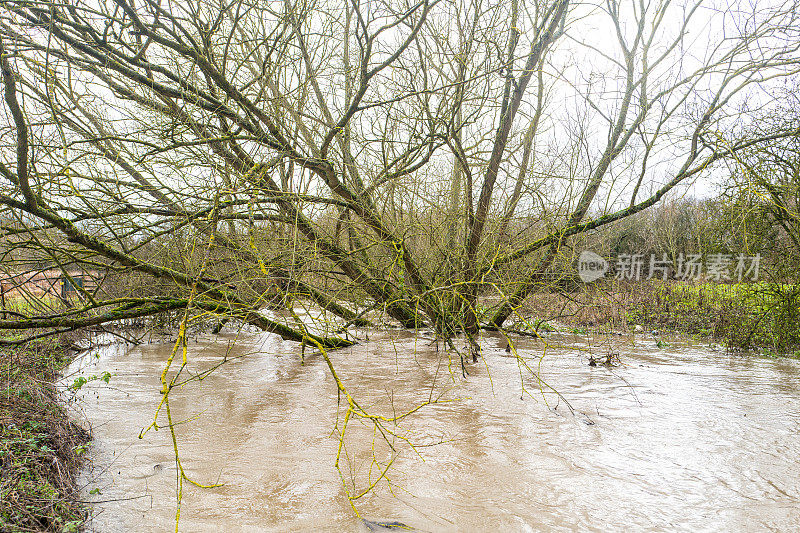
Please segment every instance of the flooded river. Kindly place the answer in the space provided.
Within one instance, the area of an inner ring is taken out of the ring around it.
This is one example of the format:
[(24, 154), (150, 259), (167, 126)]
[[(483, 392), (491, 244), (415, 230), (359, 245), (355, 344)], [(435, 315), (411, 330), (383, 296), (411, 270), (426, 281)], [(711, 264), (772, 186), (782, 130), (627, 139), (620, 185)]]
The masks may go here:
[[(386, 477), (354, 504), (364, 519), (401, 521), (422, 531), (683, 530), (687, 531), (800, 530), (800, 365), (798, 361), (731, 354), (685, 338), (668, 338), (659, 345), (651, 335), (550, 337), (546, 341), (514, 338), (519, 358), (507, 352), (500, 336), (483, 338), (484, 358), (462, 380), (458, 362), (434, 347), (428, 337), (403, 331), (372, 332), (360, 345), (329, 353), (339, 376), (357, 402), (370, 413), (393, 417), (431, 399), (437, 400), (392, 426), (395, 454), (367, 420), (350, 419), (339, 464), (347, 486), (359, 492), (380, 477), (380, 468), (394, 459)], [(194, 381), (170, 393), (182, 461), (188, 475), (199, 482), (224, 484), (207, 490), (185, 484), (180, 531), (360, 531), (365, 528), (352, 512), (335, 463), (345, 404), (322, 357), (308, 351), (302, 366), (299, 347), (266, 334), (200, 336), (190, 343), (185, 375), (202, 373), (227, 357), (228, 361), (202, 380)], [(111, 381), (92, 380), (79, 391), (83, 413), (93, 426), (92, 466), (84, 475), (86, 499), (95, 501), (92, 528), (104, 532), (173, 530), (176, 504), (176, 467), (169, 431), (165, 428), (139, 438), (140, 430), (151, 423), (160, 398), (159, 376), (173, 345), (154, 342), (137, 346), (115, 344), (86, 353), (72, 365), (69, 379), (111, 372)], [(618, 352), (621, 366), (588, 366), (589, 356)]]

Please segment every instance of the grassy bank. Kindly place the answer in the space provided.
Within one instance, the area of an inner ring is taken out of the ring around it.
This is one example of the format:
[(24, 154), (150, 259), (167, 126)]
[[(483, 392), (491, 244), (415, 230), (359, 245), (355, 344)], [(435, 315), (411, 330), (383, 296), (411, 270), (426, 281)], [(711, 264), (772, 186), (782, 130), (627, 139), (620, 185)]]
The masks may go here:
[(628, 322), (663, 327), (693, 334), (709, 335), (732, 348), (743, 349), (763, 349), (778, 354), (796, 355), (800, 349), (800, 286), (764, 282), (749, 284), (693, 284), (656, 282), (644, 286), (636, 302), (628, 310)]
[(767, 282), (734, 284), (667, 282), (653, 280), (633, 283), (610, 281), (602, 284), (588, 285), (577, 292), (544, 292), (531, 296), (519, 313), (525, 320), (510, 321), (518, 329), (530, 329), (535, 324), (559, 324), (578, 330), (624, 330), (636, 324), (652, 329), (668, 330), (709, 337), (731, 348), (760, 350), (775, 354), (799, 356), (800, 352), (800, 286)]
[(85, 520), (85, 510), (80, 503), (75, 480), (89, 436), (87, 432), (71, 422), (59, 398), (54, 384), (59, 372), (70, 360), (70, 349), (73, 339), (64, 336), (30, 343), (22, 347), (0, 348), (0, 460), (0, 531), (17, 532), (42, 531), (53, 532), (78, 531)]

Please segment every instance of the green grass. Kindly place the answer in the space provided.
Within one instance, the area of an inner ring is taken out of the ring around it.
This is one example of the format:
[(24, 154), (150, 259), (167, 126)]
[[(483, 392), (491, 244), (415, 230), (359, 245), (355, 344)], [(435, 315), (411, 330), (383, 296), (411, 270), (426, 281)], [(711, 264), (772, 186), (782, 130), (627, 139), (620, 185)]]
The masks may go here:
[(800, 286), (762, 282), (750, 284), (732, 284), (728, 285), (708, 283), (700, 284), (666, 283), (660, 282), (651, 285), (628, 311), (627, 319), (630, 324), (645, 324), (705, 336), (713, 336), (733, 348), (750, 349), (768, 349), (775, 353), (788, 354), (795, 353), (800, 347)]
[(5, 307), (0, 306), (0, 315), (5, 310), (22, 314), (29, 315), (28, 314), (65, 308), (65, 302), (56, 296), (49, 294), (39, 295), (28, 294), (24, 295), (5, 296)]

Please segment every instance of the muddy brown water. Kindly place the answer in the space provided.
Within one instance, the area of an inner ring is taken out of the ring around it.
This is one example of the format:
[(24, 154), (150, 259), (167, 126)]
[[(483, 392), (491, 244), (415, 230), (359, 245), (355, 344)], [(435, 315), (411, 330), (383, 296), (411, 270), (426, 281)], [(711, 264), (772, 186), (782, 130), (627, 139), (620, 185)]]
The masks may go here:
[[(483, 338), (484, 357), (463, 380), (450, 353), (435, 350), (429, 337), (404, 331), (373, 332), (360, 345), (330, 353), (338, 374), (358, 402), (372, 413), (393, 416), (434, 397), (442, 401), (422, 408), (398, 424), (395, 439), (396, 456), (386, 478), (355, 504), (366, 519), (399, 521), (424, 531), (664, 531), (800, 531), (800, 365), (797, 361), (727, 353), (686, 338), (670, 338), (660, 348), (652, 336), (551, 336), (546, 340), (516, 339), (519, 359), (505, 352), (502, 338)], [(307, 353), (302, 366), (298, 347), (267, 334), (202, 336), (190, 342), (185, 376), (202, 372), (227, 357), (229, 361), (209, 375), (170, 393), (182, 460), (187, 473), (197, 482), (225, 484), (210, 490), (184, 485), (180, 531), (361, 531), (365, 527), (354, 517), (334, 463), (339, 439), (334, 426), (344, 415), (332, 377), (321, 356)], [(172, 344), (154, 342), (137, 346), (114, 344), (88, 353), (73, 363), (68, 379), (111, 372), (110, 384), (95, 379), (81, 389), (79, 404), (93, 427), (92, 465), (83, 476), (85, 498), (94, 501), (92, 530), (105, 532), (174, 530), (176, 503), (176, 467), (169, 432), (165, 428), (138, 438), (141, 429), (151, 424), (159, 399), (159, 377)], [(379, 476), (378, 467), (393, 456), (372, 425), (354, 419), (347, 428), (340, 466), (348, 484), (361, 491)], [(621, 367), (588, 366), (589, 354), (601, 354), (619, 351)], [(547, 384), (542, 386), (526, 364)]]

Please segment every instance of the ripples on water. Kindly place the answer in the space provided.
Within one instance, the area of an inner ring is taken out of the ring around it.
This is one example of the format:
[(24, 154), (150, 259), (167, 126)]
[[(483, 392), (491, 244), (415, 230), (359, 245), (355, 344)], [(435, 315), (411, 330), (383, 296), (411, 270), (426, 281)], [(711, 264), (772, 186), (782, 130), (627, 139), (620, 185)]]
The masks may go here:
[[(678, 337), (661, 349), (650, 336), (574, 338), (551, 336), (548, 341), (515, 339), (520, 357), (565, 398), (541, 391), (535, 377), (505, 351), (500, 337), (484, 338), (484, 360), (469, 366), (470, 377), (461, 379), (456, 360), (448, 373), (448, 353), (435, 351), (429, 338), (401, 331), (371, 332), (369, 342), (330, 353), (339, 375), (361, 406), (389, 417), (435, 396), (449, 401), (425, 407), (401, 423), (400, 433), (418, 445), (417, 453), (397, 440), (399, 455), (389, 473), (391, 487), (384, 483), (356, 503), (364, 518), (400, 521), (426, 531), (675, 530), (701, 531), (800, 530), (800, 367), (798, 361), (729, 354)], [(298, 348), (271, 335), (203, 336), (190, 344), (188, 371), (196, 373), (213, 366), (227, 353), (228, 362), (209, 376), (170, 393), (174, 419), (188, 421), (177, 428), (183, 464), (195, 481), (225, 483), (222, 487), (207, 490), (185, 485), (180, 531), (359, 531), (335, 469), (337, 400), (336, 386), (320, 356), (307, 354), (302, 367)], [(95, 500), (93, 528), (97, 531), (165, 531), (174, 528), (176, 477), (171, 443), (166, 428), (138, 439), (139, 431), (150, 424), (160, 398), (158, 377), (173, 345), (155, 343), (138, 346), (112, 345), (76, 361), (70, 370), (88, 375), (111, 371), (110, 385), (95, 380), (81, 390), (82, 408), (94, 428), (93, 467), (85, 476), (86, 498)], [(354, 422), (348, 428), (342, 471), (361, 489), (368, 484), (374, 433), (366, 423)], [(620, 352), (622, 367), (588, 367), (588, 354), (612, 350)], [(385, 461), (389, 449), (377, 440), (376, 457)], [(97, 486), (102, 494), (87, 494)]]

